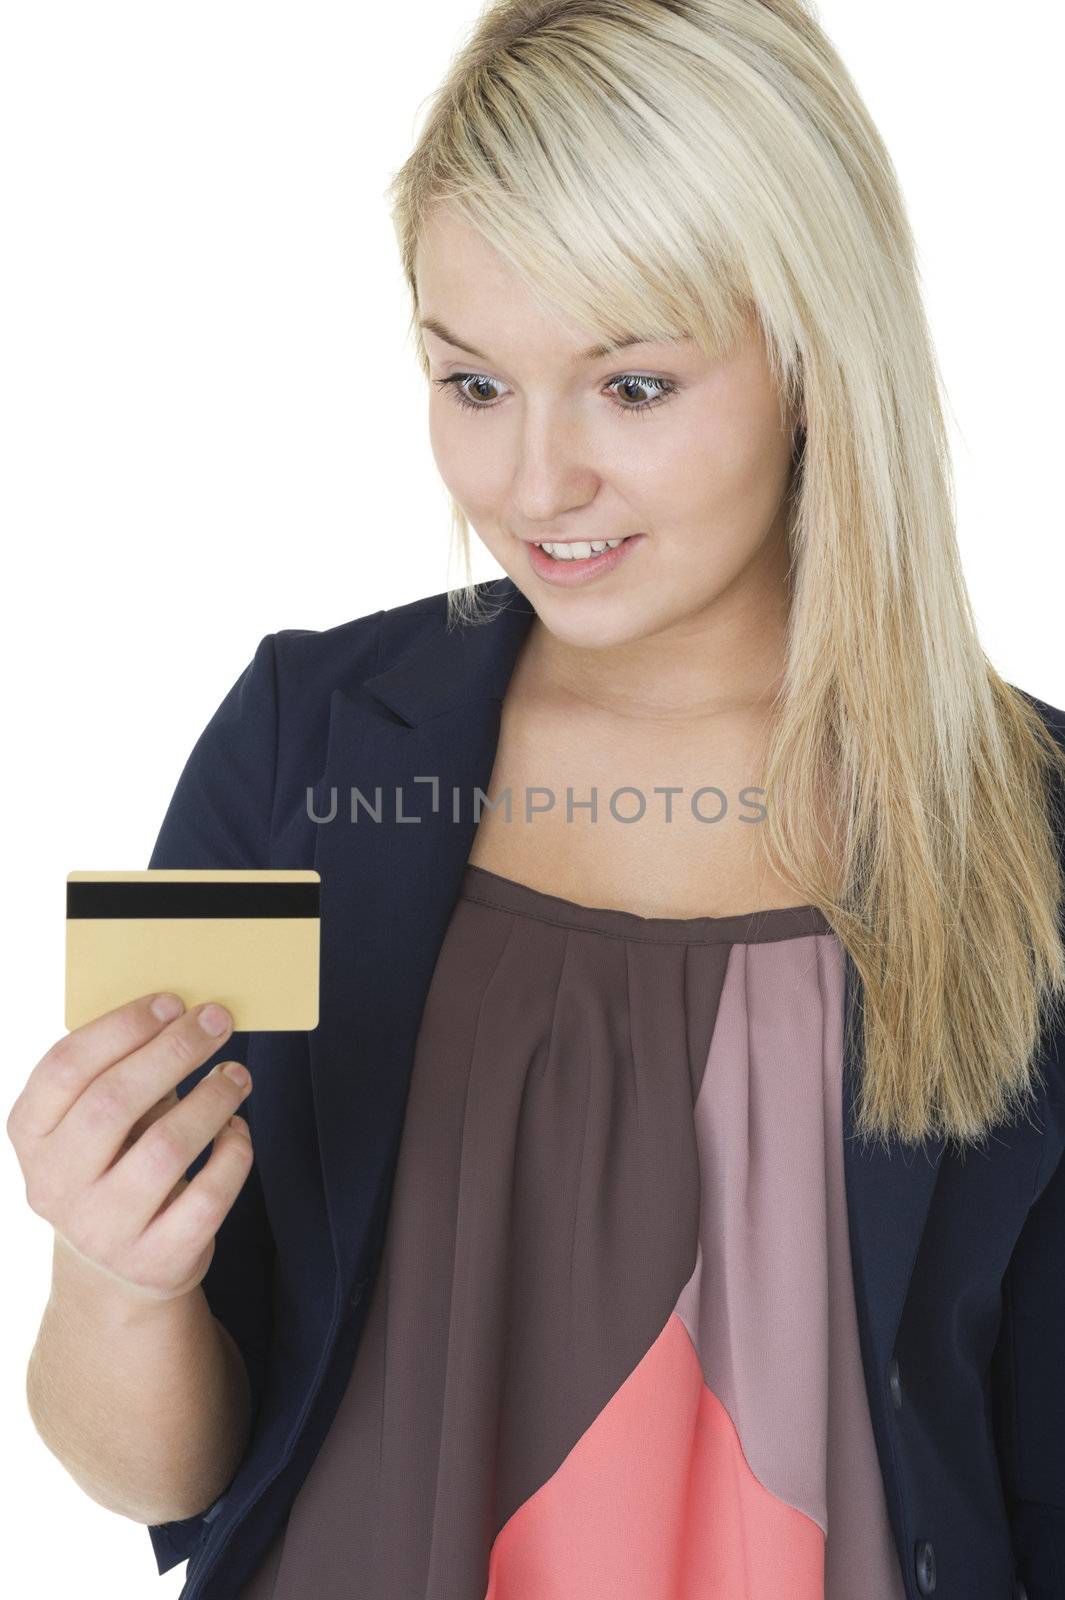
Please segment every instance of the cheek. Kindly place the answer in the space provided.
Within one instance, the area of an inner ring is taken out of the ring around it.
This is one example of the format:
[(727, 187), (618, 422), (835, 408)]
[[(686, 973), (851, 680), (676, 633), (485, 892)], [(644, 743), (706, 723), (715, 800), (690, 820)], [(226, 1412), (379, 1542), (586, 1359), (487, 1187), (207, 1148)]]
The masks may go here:
[(432, 400), (429, 412), (429, 433), (431, 450), (440, 476), (452, 497), (466, 508), (492, 505), (504, 491), (504, 465), (499, 451), (492, 448), (487, 419), (467, 418), (456, 402), (444, 396)]
[(452, 425), (452, 419), (444, 412), (444, 407), (453, 404), (434, 392), (430, 399), (428, 410), (428, 430), (430, 445), (434, 460), (441, 475), (449, 485), (457, 443)]
[(432, 400), (429, 412), (429, 434), (431, 450), (440, 476), (451, 495), (462, 503), (466, 501), (471, 480), (475, 472), (475, 454), (471, 451), (468, 428), (462, 425), (464, 420), (458, 413), (458, 405), (444, 395)]
[(735, 527), (738, 534), (746, 524), (756, 528), (772, 517), (785, 484), (790, 455), (774, 419), (722, 408), (709, 415), (695, 415), (665, 437), (652, 462), (645, 462), (645, 482), (656, 490), (661, 504), (670, 506), (678, 522), (697, 522), (704, 527), (719, 522)]
[(610, 476), (630, 500), (645, 508), (659, 526), (712, 517), (716, 509), (731, 504), (738, 472), (731, 439), (715, 424), (695, 416), (680, 423), (665, 416), (665, 406), (660, 415), (627, 419), (615, 433), (610, 452)]

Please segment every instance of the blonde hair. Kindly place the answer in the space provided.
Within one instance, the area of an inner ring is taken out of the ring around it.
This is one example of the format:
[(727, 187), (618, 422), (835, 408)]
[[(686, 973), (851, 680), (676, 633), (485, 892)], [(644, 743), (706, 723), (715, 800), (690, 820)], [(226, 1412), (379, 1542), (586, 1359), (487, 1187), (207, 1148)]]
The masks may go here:
[[(805, 416), (789, 498), (790, 608), (786, 668), (766, 748), (767, 852), (775, 869), (824, 912), (849, 953), (861, 994), (845, 1020), (863, 1060), (854, 1123), (861, 1139), (981, 1141), (1034, 1095), (1042, 1035), (1065, 992), (1060, 801), (1065, 749), (1031, 699), (999, 677), (980, 646), (959, 560), (941, 378), (925, 320), (911, 235), (891, 160), (849, 75), (809, 8), (795, 0), (498, 0), (486, 8), (455, 60), (388, 195), (417, 326), (416, 248), (430, 208), (444, 203), (505, 257), (537, 296), (607, 342), (631, 332), (692, 335), (711, 356), (728, 352), (756, 316), (786, 417)], [(451, 503), (466, 562), (466, 589), (449, 593), (449, 623), (483, 619), (469, 573), (468, 523)], [(418, 329), (418, 359), (427, 378), (430, 367)]]

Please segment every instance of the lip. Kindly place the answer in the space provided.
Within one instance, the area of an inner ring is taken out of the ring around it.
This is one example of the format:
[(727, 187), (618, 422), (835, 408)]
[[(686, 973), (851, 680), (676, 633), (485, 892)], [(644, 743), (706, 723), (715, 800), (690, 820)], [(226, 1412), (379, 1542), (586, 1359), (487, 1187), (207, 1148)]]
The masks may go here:
[[(558, 561), (539, 549), (533, 541), (522, 541), (527, 545), (530, 565), (534, 573), (545, 581), (559, 587), (575, 587), (594, 580), (617, 567), (633, 549), (643, 543), (646, 537), (642, 532), (627, 538), (619, 545), (584, 560)], [(550, 543), (573, 543), (582, 541), (551, 540)]]

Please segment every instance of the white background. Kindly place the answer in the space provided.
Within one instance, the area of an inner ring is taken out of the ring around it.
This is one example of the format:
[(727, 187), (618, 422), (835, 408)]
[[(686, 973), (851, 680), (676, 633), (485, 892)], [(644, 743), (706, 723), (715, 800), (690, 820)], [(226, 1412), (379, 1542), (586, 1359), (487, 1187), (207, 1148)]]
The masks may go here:
[[(417, 114), (476, 14), (476, 0), (410, 0), (394, 8), (318, 3), (9, 0), (0, 13), (0, 515), (4, 537), (3, 656), (7, 901), (5, 1115), (35, 1061), (63, 1031), (64, 877), (71, 868), (143, 868), (188, 750), (265, 633), (286, 627), (324, 628), (449, 587), (447, 504), (428, 446), (425, 390), (406, 332), (408, 308), (383, 189), (410, 149)], [(1000, 674), (1056, 705), (1065, 705), (1065, 662), (1059, 641), (1065, 576), (1059, 484), (1062, 346), (1055, 225), (1060, 215), (1062, 20), (1048, 0), (1014, 6), (1015, 36), (999, 7), (963, 0), (822, 1), (820, 14), (881, 128), (900, 175), (920, 251), (927, 305), (952, 406), (962, 554), (985, 647)], [(0, 1150), (7, 1269), (0, 1420), (5, 1459), (4, 1578), (10, 1592), (114, 1599), (178, 1595), (185, 1567), (157, 1576), (147, 1531), (91, 1502), (38, 1440), (24, 1403), (24, 1375), (49, 1283), (51, 1229), (26, 1207), (20, 1170), (6, 1138)], [(476, 580), (501, 571), (477, 544)]]

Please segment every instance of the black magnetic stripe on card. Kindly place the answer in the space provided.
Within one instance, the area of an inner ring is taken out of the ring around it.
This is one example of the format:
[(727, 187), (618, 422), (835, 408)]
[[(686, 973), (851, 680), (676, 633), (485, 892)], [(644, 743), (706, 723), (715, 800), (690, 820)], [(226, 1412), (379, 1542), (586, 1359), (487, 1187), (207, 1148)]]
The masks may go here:
[(164, 882), (140, 881), (118, 882), (68, 881), (66, 911), (67, 919), (144, 918), (318, 918), (320, 883)]

